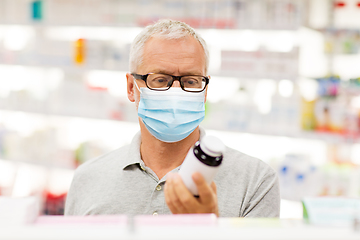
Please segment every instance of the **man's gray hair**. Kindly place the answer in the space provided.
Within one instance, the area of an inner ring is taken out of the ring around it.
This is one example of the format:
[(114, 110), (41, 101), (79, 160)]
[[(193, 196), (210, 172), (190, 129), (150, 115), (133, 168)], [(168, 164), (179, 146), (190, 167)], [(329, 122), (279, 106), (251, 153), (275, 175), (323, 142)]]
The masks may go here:
[(129, 63), (131, 72), (136, 72), (138, 67), (138, 66), (142, 64), (143, 58), (144, 46), (147, 41), (153, 36), (159, 37), (167, 39), (179, 39), (183, 38), (187, 36), (191, 36), (198, 40), (204, 50), (206, 66), (205, 67), (205, 73), (207, 74), (208, 67), (209, 61), (209, 53), (206, 44), (204, 40), (201, 36), (196, 33), (194, 29), (185, 23), (168, 19), (160, 20), (154, 24), (148, 26), (137, 35), (133, 42), (131, 46), (130, 53), (130, 61)]

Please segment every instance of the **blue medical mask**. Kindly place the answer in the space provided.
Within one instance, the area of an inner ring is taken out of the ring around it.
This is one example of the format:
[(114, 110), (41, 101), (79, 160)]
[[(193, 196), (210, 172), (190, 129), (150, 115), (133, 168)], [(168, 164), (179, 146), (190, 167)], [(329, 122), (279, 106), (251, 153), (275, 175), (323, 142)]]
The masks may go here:
[(140, 88), (140, 100), (138, 108), (138, 116), (142, 118), (143, 123), (151, 134), (158, 139), (164, 142), (177, 142), (189, 136), (196, 128), (204, 118), (205, 114), (205, 106), (204, 102), (205, 98), (205, 91), (197, 93), (186, 92), (177, 87), (173, 87), (166, 91), (156, 91), (145, 88)]

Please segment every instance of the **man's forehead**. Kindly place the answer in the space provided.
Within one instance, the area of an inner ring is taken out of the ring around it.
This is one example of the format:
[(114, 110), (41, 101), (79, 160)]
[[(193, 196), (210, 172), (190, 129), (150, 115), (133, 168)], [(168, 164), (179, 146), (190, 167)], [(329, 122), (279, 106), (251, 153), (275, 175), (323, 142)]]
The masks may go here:
[(160, 36), (154, 36), (145, 43), (142, 62), (139, 67), (141, 68), (143, 74), (151, 72), (171, 74), (172, 75), (177, 75), (181, 72), (182, 75), (201, 75), (205, 74), (205, 56), (204, 51), (200, 43), (195, 38), (191, 36), (178, 39), (168, 39)]
[[(149, 71), (153, 72), (151, 73), (159, 73), (171, 75), (174, 75), (174, 72), (169, 70), (168, 68), (163, 68), (163, 67), (159, 65)], [(181, 75), (203, 75), (201, 69), (191, 69), (189, 68), (182, 71), (181, 70)]]

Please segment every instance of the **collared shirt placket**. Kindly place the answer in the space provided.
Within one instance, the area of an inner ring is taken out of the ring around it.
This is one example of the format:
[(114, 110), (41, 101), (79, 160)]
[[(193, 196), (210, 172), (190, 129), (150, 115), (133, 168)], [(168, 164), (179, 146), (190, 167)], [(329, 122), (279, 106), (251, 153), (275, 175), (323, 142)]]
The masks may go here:
[(147, 210), (149, 214), (156, 216), (159, 214), (164, 214), (164, 187), (165, 181), (163, 180), (159, 180), (155, 173), (149, 168), (147, 167), (142, 163), (140, 163), (140, 169), (146, 174), (154, 180), (154, 183), (151, 197), (150, 202), (149, 209)]

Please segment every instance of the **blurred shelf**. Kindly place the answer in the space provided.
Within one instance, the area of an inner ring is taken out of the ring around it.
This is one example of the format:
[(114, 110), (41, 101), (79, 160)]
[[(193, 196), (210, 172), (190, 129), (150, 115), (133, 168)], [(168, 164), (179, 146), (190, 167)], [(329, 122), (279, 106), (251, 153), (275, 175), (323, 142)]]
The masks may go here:
[[(302, 220), (286, 219), (282, 220), (276, 219), (227, 218), (218, 218), (215, 224), (206, 225), (200, 221), (192, 225), (184, 223), (180, 224), (174, 224), (174, 219), (169, 223), (159, 217), (158, 222), (145, 224), (150, 220), (143, 216), (143, 221), (136, 222), (135, 227), (130, 228), (127, 223), (126, 219), (115, 224), (102, 224), (100, 220), (98, 224), (82, 223), (80, 218), (75, 223), (57, 220), (58, 224), (43, 223), (14, 226), (1, 225), (2, 229), (0, 233), (0, 238), (5, 239), (21, 240), (26, 239), (71, 239), (75, 240), (80, 239), (98, 239), (111, 240), (115, 239), (158, 240), (181, 239), (215, 240), (222, 239), (233, 240), (237, 239), (252, 240), (277, 239), (280, 240), (303, 240), (307, 239), (320, 240), (359, 240), (359, 234), (351, 225), (344, 227), (336, 227), (329, 225), (313, 225), (307, 224)], [(105, 219), (103, 223), (107, 223)]]
[(1, 112), (8, 113), (15, 113), (28, 114), (39, 117), (50, 117), (54, 118), (71, 119), (78, 118), (76, 119), (89, 120), (109, 121), (118, 122), (133, 122), (135, 123), (137, 121), (127, 121), (118, 119), (114, 119), (102, 117), (87, 116), (83, 115), (71, 114), (63, 114), (47, 112), (37, 111), (16, 110), (2, 109), (0, 108), (0, 114)]
[[(285, 74), (273, 73), (269, 74), (260, 72), (252, 73), (246, 73), (231, 71), (217, 71), (216, 74), (218, 76), (225, 77), (229, 77), (243, 79), (259, 80), (266, 79), (270, 79), (278, 81), (285, 79), (289, 79), (290, 80), (295, 81), (299, 78), (299, 74)], [(210, 76), (211, 74), (211, 70), (209, 70), (210, 72)]]
[[(11, 67), (11, 66), (35, 68), (40, 68), (44, 69), (57, 68), (61, 69), (66, 72), (69, 73), (81, 74), (85, 72), (92, 71), (103, 71), (120, 72), (124, 72), (124, 79), (125, 77), (125, 73), (129, 71), (129, 69), (127, 68), (121, 68), (121, 66), (117, 66), (117, 68), (95, 68), (90, 66), (86, 66), (86, 64), (82, 65), (76, 65), (73, 63), (64, 65), (58, 64), (52, 64), (48, 62), (44, 62), (44, 64), (34, 64), (14, 62), (15, 63), (5, 63), (0, 61), (0, 66), (7, 66)], [(70, 58), (69, 61), (70, 63)]]
[[(0, 26), (20, 26), (41, 27), (45, 28), (52, 27), (82, 27), (87, 28), (85, 27), (94, 28), (112, 28), (115, 30), (119, 30), (119, 28), (127, 28), (127, 29), (131, 28), (139, 30), (139, 31), (145, 27), (149, 24), (153, 24), (158, 19), (152, 19), (142, 24), (137, 24), (133, 22), (131, 23), (120, 23), (116, 24), (116, 23), (111, 24), (87, 23), (64, 23), (60, 24), (56, 23), (50, 23), (45, 21), (41, 22), (34, 21), (30, 22), (29, 21), (19, 22), (0, 22)], [(258, 31), (297, 31), (303, 25), (285, 27), (279, 26), (273, 26), (263, 27), (265, 26), (251, 27), (247, 26), (233, 27), (226, 26), (222, 27), (217, 27), (216, 24), (205, 27), (195, 25), (185, 19), (184, 22), (186, 22), (198, 30), (208, 30), (231, 31), (247, 31), (251, 30)]]
[(301, 138), (315, 140), (320, 140), (326, 142), (330, 144), (336, 144), (347, 143), (352, 144), (359, 143), (360, 141), (360, 136), (351, 136), (343, 135), (336, 133), (326, 132), (306, 131), (300, 131), (302, 132), (292, 134), (288, 134), (287, 137), (294, 138)]
[(343, 143), (353, 144), (360, 143), (360, 134), (353, 136), (342, 135), (337, 133), (327, 132), (308, 131), (297, 129), (288, 132), (282, 131), (281, 132), (274, 129), (268, 128), (270, 129), (264, 131), (258, 130), (260, 131), (249, 130), (251, 131), (243, 130), (229, 129), (229, 130), (221, 128), (222, 129), (208, 127), (208, 129), (219, 131), (232, 132), (236, 132), (244, 134), (248, 134), (259, 135), (269, 137), (282, 137), (294, 139), (315, 140), (322, 141), (329, 144), (345, 144)]
[(71, 167), (58, 164), (45, 163), (43, 162), (20, 160), (13, 160), (4, 158), (0, 158), (0, 162), (13, 164), (16, 165), (31, 165), (41, 167), (43, 167), (47, 169), (54, 169), (71, 170), (75, 170), (76, 166)]
[(302, 131), (301, 133), (297, 134), (291, 134), (287, 137), (298, 138), (303, 138), (317, 140), (321, 140), (326, 142), (335, 144), (338, 143), (347, 143), (351, 144), (358, 143), (360, 142), (360, 137), (358, 134), (357, 136), (343, 135), (336, 133), (326, 132), (306, 131)]
[[(102, 68), (83, 65), (76, 65), (72, 62), (70, 63), (71, 59), (69, 59), (69, 64), (64, 65), (58, 64), (52, 64), (48, 61), (41, 64), (32, 64), (16, 62), (12, 63), (5, 63), (0, 61), (0, 66), (17, 67), (37, 68), (46, 69), (56, 69), (54, 68), (60, 69), (67, 73), (80, 75), (92, 71), (103, 71), (115, 73), (123, 73), (124, 80), (127, 72), (129, 72), (129, 67), (122, 67), (118, 65), (112, 68), (108, 67), (109, 68)], [(277, 73), (269, 74), (258, 72), (260, 73), (245, 73), (232, 71), (228, 71), (214, 70), (209, 69), (209, 74), (212, 78), (217, 77), (233, 78), (254, 80), (269, 79), (277, 80), (288, 79), (295, 81), (300, 76), (297, 74), (279, 74)]]
[(93, 28), (102, 27), (110, 27), (115, 29), (116, 28), (142, 28), (133, 23), (131, 24), (108, 24), (88, 23), (77, 24), (72, 23), (58, 24), (54, 24), (43, 21), (24, 21), (22, 22), (0, 22), (0, 26), (21, 26), (42, 27), (95, 27)]
[[(321, 132), (296, 130), (289, 132), (281, 132), (274, 130), (270, 129), (266, 131), (249, 131), (243, 130), (239, 131), (227, 129), (214, 129), (210, 127), (206, 129), (212, 130), (223, 131), (227, 132), (231, 131), (243, 134), (250, 134), (267, 136), (272, 137), (286, 137), (296, 139), (313, 140), (317, 140), (325, 142), (331, 144), (341, 144), (345, 143), (352, 144), (360, 143), (360, 135), (352, 136), (343, 135), (329, 132)], [(126, 121), (106, 118), (94, 117), (89, 117), (77, 115), (65, 114), (55, 114), (40, 112), (26, 111), (12, 110), (8, 110), (0, 109), (0, 113), (1, 111), (9, 113), (24, 113), (29, 114), (46, 117), (61, 118), (65, 118), (69, 119), (76, 118), (86, 120), (103, 120), (117, 122), (132, 123), (137, 124), (137, 118), (134, 118), (134, 121)], [(134, 112), (134, 116), (137, 114)]]

